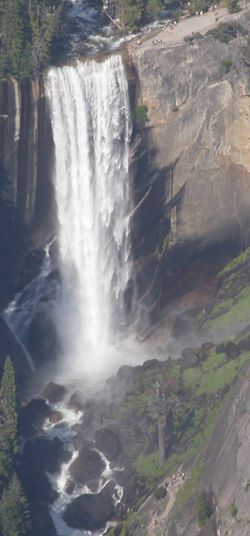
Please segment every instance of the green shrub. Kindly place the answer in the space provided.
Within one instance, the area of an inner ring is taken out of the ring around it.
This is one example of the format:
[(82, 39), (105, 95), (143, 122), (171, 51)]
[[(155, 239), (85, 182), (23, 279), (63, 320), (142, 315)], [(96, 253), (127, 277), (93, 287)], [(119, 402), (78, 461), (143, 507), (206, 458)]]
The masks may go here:
[(210, 518), (212, 514), (212, 510), (210, 506), (207, 503), (206, 497), (205, 494), (204, 494), (199, 497), (198, 508), (198, 522), (200, 527), (204, 526), (206, 522), (206, 520)]
[(225, 73), (228, 73), (230, 69), (230, 68), (232, 65), (232, 61), (228, 59), (222, 59), (221, 61), (221, 65)]
[(244, 489), (244, 491), (247, 492), (248, 492), (248, 491), (250, 487), (250, 482), (249, 481), (245, 484)]
[(235, 38), (236, 38), (239, 33), (243, 35), (245, 35), (245, 31), (242, 25), (236, 22), (233, 22), (229, 23), (220, 23), (217, 27), (210, 30), (206, 33), (206, 36), (212, 35), (213, 37), (221, 42), (226, 43)]
[(154, 496), (157, 501), (165, 497), (167, 492), (166, 493), (166, 489), (162, 486), (161, 486), (157, 488), (154, 493)]
[(148, 110), (148, 107), (145, 105), (140, 105), (136, 107), (134, 111), (134, 116), (137, 122), (142, 123), (149, 121), (147, 114)]
[(234, 502), (233, 504), (232, 502), (231, 507), (231, 513), (232, 517), (236, 517), (238, 512), (238, 510)]
[(195, 40), (199, 40), (203, 38), (202, 34), (201, 34), (198, 32), (195, 33), (190, 36), (188, 36), (184, 37), (184, 41), (189, 43), (192, 44), (193, 44), (194, 39)]

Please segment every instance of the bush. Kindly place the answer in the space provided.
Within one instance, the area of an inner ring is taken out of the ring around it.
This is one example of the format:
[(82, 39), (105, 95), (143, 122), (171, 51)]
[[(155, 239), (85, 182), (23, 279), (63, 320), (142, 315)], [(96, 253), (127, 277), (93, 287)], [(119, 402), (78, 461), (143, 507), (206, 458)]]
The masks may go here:
[(198, 508), (198, 522), (200, 527), (204, 526), (206, 522), (206, 520), (210, 518), (212, 514), (212, 510), (210, 506), (207, 503), (206, 497), (205, 494), (204, 494), (199, 497)]
[(197, 11), (199, 14), (202, 10), (203, 13), (205, 13), (208, 11), (209, 7), (208, 3), (201, 1), (195, 1), (192, 6), (189, 10), (190, 14), (192, 15), (196, 15)]
[(224, 59), (222, 60), (221, 61), (221, 65), (225, 73), (228, 73), (229, 70), (232, 65), (232, 61), (228, 59)]
[(140, 105), (136, 107), (134, 111), (134, 116), (137, 122), (142, 123), (149, 121), (147, 114), (148, 110), (148, 107), (145, 105)]
[(203, 38), (202, 33), (201, 35), (198, 31), (197, 33), (192, 34), (192, 36), (188, 36), (184, 37), (184, 41), (193, 44), (194, 39), (195, 40), (199, 40)]
[(238, 510), (234, 502), (233, 504), (232, 502), (231, 507), (231, 513), (232, 517), (236, 517), (238, 512)]
[(235, 38), (236, 38), (239, 33), (243, 35), (245, 35), (245, 31), (242, 25), (236, 22), (233, 22), (229, 23), (221, 23), (215, 28), (208, 31), (205, 35), (207, 36), (212, 35), (213, 37), (221, 42), (226, 43)]
[(162, 486), (161, 486), (157, 488), (154, 493), (154, 496), (157, 501), (165, 497), (167, 492), (166, 493), (166, 489)]

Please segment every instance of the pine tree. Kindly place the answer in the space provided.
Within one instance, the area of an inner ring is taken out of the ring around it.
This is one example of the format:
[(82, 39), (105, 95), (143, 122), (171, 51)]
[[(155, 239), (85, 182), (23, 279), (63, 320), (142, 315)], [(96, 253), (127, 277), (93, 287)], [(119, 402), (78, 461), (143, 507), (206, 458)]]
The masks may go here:
[[(2, 63), (4, 63), (6, 77), (10, 74), (18, 77), (23, 76), (30, 76), (31, 70), (29, 63), (29, 56), (28, 52), (30, 44), (29, 32), (30, 34), (26, 2), (23, 0), (10, 0), (4, 4), (1, 25), (1, 38), (2, 44), (1, 49)], [(8, 61), (7, 68), (6, 66), (7, 60)]]
[(12, 475), (13, 471), (14, 458), (18, 450), (17, 437), (17, 403), (16, 388), (15, 375), (12, 363), (9, 357), (7, 357), (5, 363), (0, 388), (0, 479), (2, 486), (9, 480)]
[(4, 489), (1, 502), (0, 503), (0, 518), (1, 522), (2, 536), (27, 536), (31, 527), (30, 517), (28, 503), (20, 482), (15, 472), (13, 474), (8, 486)]

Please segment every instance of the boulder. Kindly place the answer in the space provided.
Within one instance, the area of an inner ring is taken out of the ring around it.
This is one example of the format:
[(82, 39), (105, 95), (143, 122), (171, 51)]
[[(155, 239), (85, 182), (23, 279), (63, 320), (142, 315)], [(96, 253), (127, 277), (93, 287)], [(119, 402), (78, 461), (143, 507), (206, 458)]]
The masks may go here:
[(245, 351), (249, 351), (250, 349), (250, 341), (249, 339), (245, 339), (240, 341), (239, 340), (238, 346), (241, 352)]
[(134, 374), (133, 369), (133, 367), (129, 365), (123, 365), (118, 369), (117, 376), (118, 380), (130, 380), (132, 379)]
[(68, 407), (78, 408), (76, 409), (80, 410), (83, 408), (84, 404), (84, 398), (82, 393), (78, 390), (71, 396), (68, 405)]
[(65, 491), (68, 495), (72, 495), (74, 491), (75, 485), (75, 484), (72, 480), (68, 480), (66, 485), (65, 487)]
[(147, 370), (154, 369), (159, 367), (160, 363), (158, 359), (151, 359), (146, 361), (145, 361), (142, 366), (143, 370)]
[(44, 421), (49, 417), (51, 413), (51, 409), (45, 400), (41, 398), (42, 399), (32, 399), (27, 405), (22, 407), (19, 413), (19, 418), (18, 422), (19, 430), (19, 434), (25, 438), (30, 437), (37, 435), (37, 429), (43, 426)]
[(17, 467), (18, 476), (20, 480), (26, 495), (29, 501), (33, 501), (42, 503), (46, 504), (47, 503), (51, 504), (58, 498), (58, 494), (52, 487), (45, 472), (40, 468), (24, 463), (19, 463)]
[(56, 437), (52, 441), (44, 436), (41, 436), (36, 438), (26, 441), (24, 448), (24, 461), (38, 468), (42, 469), (51, 473), (55, 473), (60, 471), (61, 464), (67, 461), (71, 458), (72, 454), (70, 452), (63, 450), (63, 442)]
[(237, 359), (241, 352), (240, 348), (234, 343), (230, 341), (230, 342), (227, 343), (225, 347), (225, 352), (228, 359)]
[(198, 362), (198, 356), (196, 352), (191, 348), (186, 348), (182, 350), (181, 354), (186, 363), (187, 363), (192, 366), (195, 366)]
[(77, 483), (86, 484), (91, 480), (99, 478), (101, 474), (105, 468), (105, 464), (102, 459), (100, 455), (95, 451), (91, 449), (83, 447), (79, 453), (78, 457), (74, 460), (69, 469), (70, 475)]
[(63, 515), (63, 519), (70, 527), (80, 529), (91, 531), (95, 531), (102, 528), (108, 520), (109, 521), (115, 513), (114, 504), (110, 497), (99, 494), (85, 494), (74, 499), (70, 505), (66, 509)]
[(38, 536), (56, 536), (57, 533), (53, 522), (48, 509), (46, 505), (42, 504), (34, 503), (29, 504), (31, 518), (33, 530), (31, 535)]
[(59, 411), (53, 411), (50, 416), (49, 419), (49, 421), (53, 424), (55, 424), (59, 422), (63, 419), (63, 414)]
[(43, 395), (49, 402), (54, 403), (62, 401), (66, 393), (66, 388), (53, 382), (49, 382), (45, 388), (43, 392)]
[(222, 344), (218, 344), (216, 347), (216, 354), (220, 354), (225, 352), (225, 347), (224, 343), (220, 343)]
[(97, 431), (96, 430), (95, 436), (95, 440), (97, 447), (106, 457), (109, 461), (111, 461), (115, 459), (119, 453), (120, 448), (120, 444), (119, 439), (112, 431), (106, 428), (105, 428)]

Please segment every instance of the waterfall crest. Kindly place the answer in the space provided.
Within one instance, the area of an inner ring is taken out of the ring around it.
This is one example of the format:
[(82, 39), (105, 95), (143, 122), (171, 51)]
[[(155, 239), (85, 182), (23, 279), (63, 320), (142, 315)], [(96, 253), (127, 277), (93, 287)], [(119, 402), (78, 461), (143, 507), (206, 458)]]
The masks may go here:
[[(112, 56), (102, 63), (91, 62), (77, 63), (76, 67), (68, 66), (50, 70), (47, 76), (47, 91), (49, 102), (55, 148), (55, 187), (59, 225), (59, 259), (62, 282), (61, 304), (58, 308), (58, 324), (65, 356), (70, 361), (74, 360), (76, 372), (82, 361), (88, 359), (91, 371), (100, 368), (100, 355), (106, 352), (112, 345), (121, 327), (127, 321), (124, 309), (124, 294), (128, 286), (131, 276), (129, 213), (130, 209), (129, 146), (131, 127), (127, 81), (120, 56)], [(105, 368), (107, 364), (105, 355)]]

